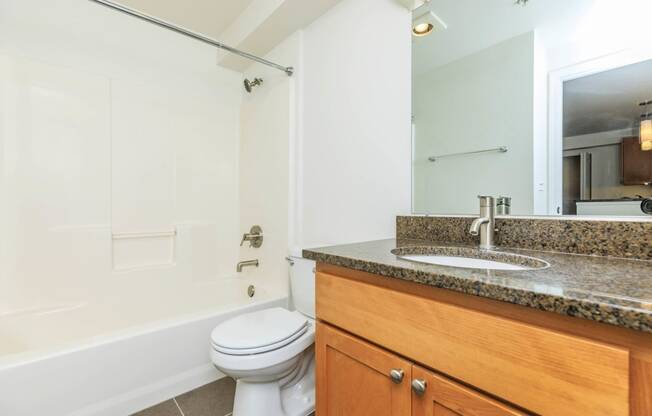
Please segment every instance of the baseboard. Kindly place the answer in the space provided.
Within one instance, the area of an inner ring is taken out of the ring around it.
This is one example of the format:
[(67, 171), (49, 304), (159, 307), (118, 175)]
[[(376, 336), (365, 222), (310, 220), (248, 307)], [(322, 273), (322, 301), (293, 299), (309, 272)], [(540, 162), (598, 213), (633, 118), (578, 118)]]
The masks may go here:
[(223, 373), (219, 372), (211, 363), (202, 366), (142, 387), (126, 393), (80, 409), (70, 414), (70, 416), (113, 416), (122, 415), (127, 416), (204, 385), (225, 377)]

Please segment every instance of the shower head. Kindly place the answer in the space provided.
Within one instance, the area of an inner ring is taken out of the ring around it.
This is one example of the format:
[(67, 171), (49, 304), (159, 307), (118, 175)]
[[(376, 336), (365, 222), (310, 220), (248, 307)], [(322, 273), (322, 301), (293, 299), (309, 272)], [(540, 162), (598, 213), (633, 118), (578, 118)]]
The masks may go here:
[(262, 85), (263, 81), (261, 78), (255, 78), (253, 79), (255, 80), (251, 81), (249, 79), (245, 79), (244, 82), (244, 86), (247, 92), (251, 93), (253, 88), (257, 86)]

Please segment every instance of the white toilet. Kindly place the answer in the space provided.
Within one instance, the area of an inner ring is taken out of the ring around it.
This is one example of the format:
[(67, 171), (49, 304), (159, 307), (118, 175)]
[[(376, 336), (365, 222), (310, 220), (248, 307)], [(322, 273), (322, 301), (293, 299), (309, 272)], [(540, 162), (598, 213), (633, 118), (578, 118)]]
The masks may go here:
[(315, 405), (314, 350), (315, 323), (314, 262), (299, 258), (292, 258), (293, 265), (290, 270), (290, 282), (294, 304), (297, 310), (293, 312), (282, 308), (271, 308), (238, 316), (217, 326), (211, 334), (212, 345), (211, 352), (212, 361), (219, 370), (237, 380), (233, 416), (306, 416), (312, 414)]

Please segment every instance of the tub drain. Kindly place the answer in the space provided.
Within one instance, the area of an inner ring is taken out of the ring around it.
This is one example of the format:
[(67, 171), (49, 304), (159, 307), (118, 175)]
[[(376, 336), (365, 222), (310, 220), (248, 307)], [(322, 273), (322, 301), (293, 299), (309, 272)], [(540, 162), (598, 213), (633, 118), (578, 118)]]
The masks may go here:
[(247, 291), (248, 295), (250, 298), (254, 297), (255, 293), (255, 286), (253, 285), (249, 285)]

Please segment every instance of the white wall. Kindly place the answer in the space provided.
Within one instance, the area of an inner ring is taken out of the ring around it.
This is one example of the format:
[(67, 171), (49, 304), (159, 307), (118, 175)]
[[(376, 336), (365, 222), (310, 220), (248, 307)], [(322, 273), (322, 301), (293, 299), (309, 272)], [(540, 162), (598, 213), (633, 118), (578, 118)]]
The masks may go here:
[[(134, 279), (152, 279), (153, 283), (184, 284), (234, 275), (238, 254), (238, 152), (241, 75), (215, 66), (214, 49), (83, 0), (0, 2), (0, 191), (1, 227), (0, 240), (0, 310), (42, 306), (101, 295), (103, 286), (124, 284), (126, 290)], [(178, 234), (157, 238), (114, 239), (111, 234), (174, 231)]]
[[(415, 159), (414, 163), (415, 211), (423, 213), (450, 214), (476, 214), (478, 207), (477, 194), (511, 196), (513, 214), (533, 214), (532, 172), (533, 148), (533, 48), (534, 34), (531, 32), (509, 40), (416, 77), (413, 88), (413, 110), (415, 129)], [(493, 153), (446, 158), (433, 162), (426, 160), (430, 156), (494, 148), (507, 145), (508, 153)]]
[(386, 238), (394, 235), (395, 215), (410, 213), (410, 113), (411, 57), (410, 12), (393, 0), (344, 0), (304, 30), (301, 98), (302, 118), (298, 148), (301, 156), (298, 188), (299, 208), (297, 213), (296, 242), (302, 246)]

